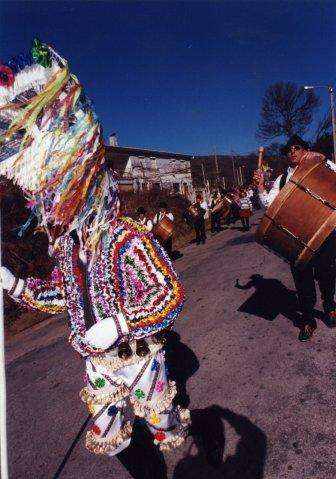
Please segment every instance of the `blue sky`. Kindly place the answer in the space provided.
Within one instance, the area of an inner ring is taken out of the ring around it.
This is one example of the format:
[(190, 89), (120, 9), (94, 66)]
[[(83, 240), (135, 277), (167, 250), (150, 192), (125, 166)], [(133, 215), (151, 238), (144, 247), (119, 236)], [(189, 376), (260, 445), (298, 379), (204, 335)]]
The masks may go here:
[[(237, 0), (217, 2), (162, 2), (95, 2), (91, 1), (61, 2), (0, 2), (0, 56), (2, 60), (30, 49), (31, 39), (37, 35), (42, 41), (52, 44), (70, 63), (72, 71), (79, 77), (94, 105), (103, 126), (105, 136), (115, 130), (120, 146), (131, 146), (194, 154), (221, 153), (244, 153), (256, 150), (260, 143), (255, 137), (262, 97), (267, 86), (280, 80), (304, 84), (336, 84), (335, 58), (336, 44), (336, 2), (322, 1)], [(324, 103), (316, 117), (322, 116), (328, 105), (328, 92), (322, 89), (317, 91)]]

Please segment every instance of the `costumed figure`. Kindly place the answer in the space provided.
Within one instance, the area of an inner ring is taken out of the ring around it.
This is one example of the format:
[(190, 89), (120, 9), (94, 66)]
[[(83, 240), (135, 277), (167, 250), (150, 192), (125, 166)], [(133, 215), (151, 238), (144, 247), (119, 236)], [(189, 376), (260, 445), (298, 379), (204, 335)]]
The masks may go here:
[(119, 203), (116, 180), (105, 165), (104, 148), (99, 123), (76, 77), (70, 73), (67, 62), (50, 47), (35, 38), (31, 55), (18, 57), (0, 66), (0, 132), (1, 136), (0, 173), (18, 184), (26, 196), (33, 215), (49, 237), (50, 253), (55, 258), (56, 266), (49, 280), (36, 278), (18, 279), (6, 267), (1, 270), (3, 286), (14, 300), (26, 307), (50, 313), (68, 312), (71, 333), (68, 341), (85, 360), (87, 380), (79, 396), (87, 405), (93, 417), (93, 424), (86, 436), (86, 446), (93, 453), (115, 455), (130, 444), (134, 415), (143, 417), (161, 450), (167, 450), (182, 443), (187, 433), (190, 412), (172, 404), (176, 392), (175, 384), (167, 379), (163, 346), (165, 330), (171, 328), (183, 305), (184, 291), (166, 253), (146, 229), (130, 219), (119, 216)]
[[(302, 321), (300, 326), (299, 341), (306, 341), (310, 339), (317, 326), (314, 316), (314, 307), (316, 303), (316, 295), (315, 278), (318, 283), (323, 304), (326, 324), (330, 327), (336, 327), (335, 294), (336, 266), (336, 236), (334, 230), (326, 239), (314, 254), (313, 258), (303, 267), (299, 267), (295, 261), (290, 261), (291, 271), (297, 291), (299, 304), (302, 314)], [(336, 171), (336, 165), (330, 161), (326, 161), (323, 155), (316, 152), (308, 151), (309, 145), (298, 136), (294, 135), (289, 140), (281, 152), (286, 153), (289, 166), (285, 172), (276, 179), (272, 188), (268, 193), (265, 189), (263, 173), (260, 169), (255, 172), (254, 179), (259, 189), (259, 199), (263, 207), (269, 207), (277, 197), (286, 184), (290, 182), (298, 167), (306, 162), (313, 161), (327, 166), (329, 170)], [(295, 237), (286, 227), (276, 226), (275, 231), (286, 234), (289, 239), (285, 245), (291, 241), (297, 246), (303, 247), (312, 252), (313, 251), (307, 242)], [(305, 191), (312, 197), (316, 205), (320, 204), (322, 208), (328, 208), (328, 202), (323, 203), (323, 199), (309, 188)], [(304, 194), (305, 186), (298, 184), (298, 189), (300, 193), (300, 199)], [(291, 223), (300, 225), (299, 217), (295, 220), (291, 219)], [(286, 210), (284, 215), (290, 215), (291, 211)], [(316, 179), (315, 184), (316, 186), (321, 179)], [(275, 224), (274, 220), (270, 218), (271, 224)], [(322, 182), (326, 175), (322, 173)], [(319, 238), (315, 233), (312, 238)], [(313, 173), (315, 167), (310, 168)], [(297, 205), (301, 205), (298, 200)], [(322, 227), (319, 232), (323, 232)], [(291, 186), (294, 188), (295, 183)]]

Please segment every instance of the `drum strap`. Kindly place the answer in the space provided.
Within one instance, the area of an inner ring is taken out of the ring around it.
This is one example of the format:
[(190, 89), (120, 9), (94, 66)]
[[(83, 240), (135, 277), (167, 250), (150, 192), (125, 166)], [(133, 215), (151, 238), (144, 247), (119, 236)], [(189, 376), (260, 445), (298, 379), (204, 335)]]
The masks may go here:
[(281, 177), (280, 182), (279, 188), (280, 190), (285, 186), (287, 179), (288, 174), (288, 170), (286, 170)]

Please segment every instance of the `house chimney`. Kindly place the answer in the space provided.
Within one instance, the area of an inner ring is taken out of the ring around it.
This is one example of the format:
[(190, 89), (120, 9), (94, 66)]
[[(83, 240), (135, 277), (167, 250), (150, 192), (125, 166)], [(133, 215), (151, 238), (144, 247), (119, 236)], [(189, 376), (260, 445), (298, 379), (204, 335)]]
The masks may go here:
[(109, 137), (109, 146), (117, 147), (118, 146), (118, 142), (116, 133), (112, 133)]

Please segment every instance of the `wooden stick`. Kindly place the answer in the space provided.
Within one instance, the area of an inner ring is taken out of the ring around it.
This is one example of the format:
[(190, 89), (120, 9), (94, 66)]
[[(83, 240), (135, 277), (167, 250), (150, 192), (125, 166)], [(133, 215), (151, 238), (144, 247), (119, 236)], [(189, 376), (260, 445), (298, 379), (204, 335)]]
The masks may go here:
[(262, 165), (262, 160), (264, 152), (264, 147), (262, 146), (261, 145), (259, 149), (258, 166), (258, 170), (260, 170)]

